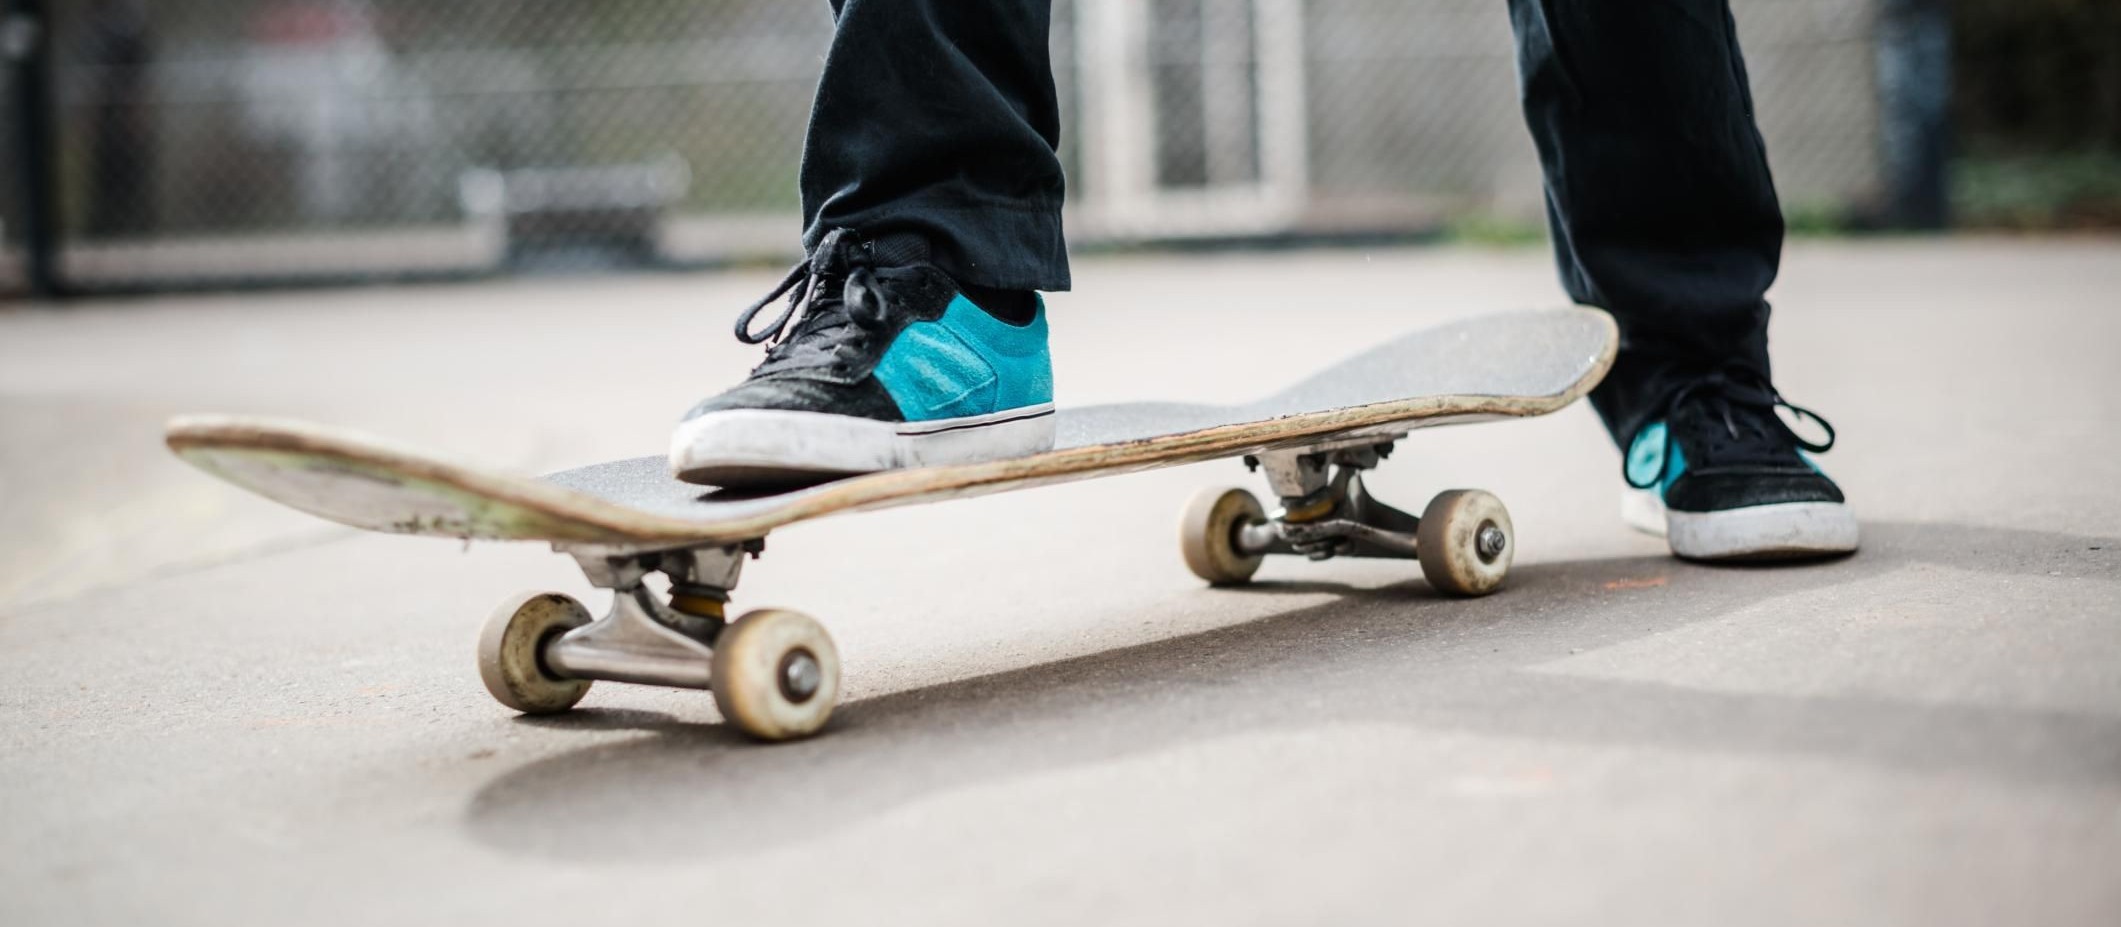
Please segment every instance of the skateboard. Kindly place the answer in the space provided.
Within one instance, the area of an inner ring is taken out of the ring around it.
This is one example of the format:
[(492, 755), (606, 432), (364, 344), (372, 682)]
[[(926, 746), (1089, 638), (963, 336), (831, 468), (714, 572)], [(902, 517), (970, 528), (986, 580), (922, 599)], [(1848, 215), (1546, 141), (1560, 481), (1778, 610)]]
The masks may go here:
[[(1277, 504), (1271, 511), (1245, 489), (1209, 489), (1181, 514), (1180, 553), (1191, 572), (1213, 585), (1243, 585), (1269, 556), (1412, 558), (1436, 591), (1454, 595), (1485, 595), (1503, 582), (1515, 549), (1513, 526), (1501, 501), (1478, 489), (1441, 492), (1415, 517), (1369, 495), (1360, 478), (1417, 427), (1551, 414), (1586, 394), (1610, 368), (1619, 340), (1613, 319), (1596, 309), (1570, 308), (1494, 314), (1413, 332), (1342, 361), (1271, 396), (1240, 405), (1130, 403), (1059, 410), (1055, 448), (1045, 453), (986, 462), (879, 472), (776, 493), (746, 494), (679, 482), (660, 456), (620, 460), (533, 478), (347, 431), (293, 421), (224, 416), (187, 416), (169, 423), (165, 442), (179, 457), (215, 476), (283, 504), (339, 523), (373, 531), (470, 539), (540, 541), (571, 557), (595, 586), (613, 591), (612, 605), (600, 619), (567, 595), (527, 592), (499, 605), (478, 641), (478, 670), (491, 695), (509, 708), (534, 715), (568, 710), (599, 680), (711, 690), (723, 716), (751, 736), (773, 741), (812, 734), (826, 723), (839, 696), (839, 655), (821, 623), (797, 611), (766, 607), (729, 621), (724, 610), (745, 563), (776, 528), (832, 514), (941, 501), (1216, 459), (1239, 459), (1263, 476)], [(667, 595), (644, 582), (655, 573), (669, 579)]]

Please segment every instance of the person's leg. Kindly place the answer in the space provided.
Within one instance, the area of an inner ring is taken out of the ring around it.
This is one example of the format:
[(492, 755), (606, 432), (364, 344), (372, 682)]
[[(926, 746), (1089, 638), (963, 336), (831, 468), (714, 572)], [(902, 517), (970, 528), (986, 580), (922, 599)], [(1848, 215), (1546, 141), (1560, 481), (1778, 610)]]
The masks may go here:
[[(835, 0), (836, 31), (818, 88), (800, 171), (806, 258), (772, 294), (739, 316), (738, 338), (768, 345), (765, 359), (742, 384), (695, 405), (672, 435), (672, 472), (689, 481), (726, 486), (784, 485), (903, 466), (970, 462), (1042, 451), (1053, 443), (1052, 385), (1041, 291), (1070, 285), (1060, 217), (1063, 192), (1056, 97), (1048, 59), (1049, 0)], [(786, 309), (768, 307), (786, 294)]]
[(1575, 300), (1611, 311), (1621, 328), (1621, 355), (1591, 400), (1617, 443), (1629, 452), (1630, 482), (1654, 494), (1656, 527), (1670, 532), (1675, 552), (1700, 557), (1793, 555), (1854, 549), (1857, 530), (1838, 489), (1803, 458), (1799, 449), (1825, 449), (1799, 440), (1776, 416), (1767, 345), (1768, 306), (1763, 295), (1776, 276), (1784, 228), (1727, 0), (1663, 0), (1654, 4), (1603, 0), (1511, 0), (1524, 110), (1544, 167), (1549, 224), (1564, 286)]
[(1666, 0), (1654, 4), (1599, 0), (1510, 0), (1518, 41), (1523, 107), (1545, 170), (1549, 222), (1564, 286), (1575, 300), (1609, 310), (1622, 327), (1623, 355), (1593, 401), (1617, 441), (1625, 444), (1670, 386), (1671, 369), (1741, 358), (1767, 371), (1765, 292), (1776, 276), (1784, 229), (1726, 0)]
[(807, 249), (814, 249), (833, 229), (853, 229), (870, 238), (913, 231), (928, 239), (933, 262), (962, 285), (1009, 290), (1066, 290), (1070, 281), (1062, 231), (1063, 173), (1058, 157), (1059, 117), (1049, 52), (1050, 0), (832, 0), (837, 27), (816, 95), (800, 173)]

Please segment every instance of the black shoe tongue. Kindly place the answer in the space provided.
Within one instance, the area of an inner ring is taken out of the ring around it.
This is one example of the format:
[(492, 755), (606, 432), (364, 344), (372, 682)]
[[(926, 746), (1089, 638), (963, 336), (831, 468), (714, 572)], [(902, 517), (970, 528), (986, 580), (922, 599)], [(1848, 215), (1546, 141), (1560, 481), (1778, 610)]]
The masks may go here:
[(928, 263), (931, 252), (926, 237), (914, 232), (897, 232), (883, 235), (870, 239), (870, 252), (873, 265), (882, 268), (903, 267)]

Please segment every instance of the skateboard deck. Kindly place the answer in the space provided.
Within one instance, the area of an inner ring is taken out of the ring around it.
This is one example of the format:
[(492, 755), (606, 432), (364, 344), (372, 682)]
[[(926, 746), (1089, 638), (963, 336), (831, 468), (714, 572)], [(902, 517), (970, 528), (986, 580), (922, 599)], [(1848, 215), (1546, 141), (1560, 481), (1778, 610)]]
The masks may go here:
[(981, 463), (881, 472), (770, 494), (742, 494), (684, 483), (671, 477), (661, 455), (604, 463), (536, 478), (416, 449), (350, 431), (284, 420), (221, 416), (187, 416), (169, 423), (166, 442), (177, 455), (215, 476), (286, 505), (342, 524), (375, 531), (472, 539), (530, 540), (644, 549), (748, 540), (793, 523), (835, 513), (937, 501), (1260, 452), (1282, 447), (1442, 424), (1547, 414), (1571, 403), (1593, 387), (1614, 358), (1616, 326), (1603, 311), (1571, 308), (1517, 312), (1469, 319), (1397, 337), (1262, 399), (1241, 404), (1128, 403), (1059, 410), (1055, 448), (1046, 453)]
[[(596, 680), (711, 689), (725, 719), (767, 741), (805, 736), (823, 729), (838, 698), (839, 654), (822, 625), (800, 612), (768, 607), (729, 620), (723, 611), (747, 557), (759, 555), (769, 531), (835, 513), (938, 501), (1240, 455), (1264, 476), (1280, 506), (1270, 512), (1245, 489), (1213, 489), (1198, 495), (1181, 517), (1180, 552), (1193, 574), (1216, 585), (1244, 584), (1269, 554), (1417, 559), (1432, 588), (1455, 595), (1483, 595), (1499, 587), (1513, 559), (1514, 529), (1499, 499), (1475, 489), (1438, 494), (1417, 518), (1369, 495), (1360, 478), (1416, 427), (1548, 414), (1585, 395), (1607, 371), (1618, 349), (1616, 324), (1596, 309), (1555, 309), (1472, 318), (1401, 336), (1256, 401), (1232, 405), (1133, 403), (1060, 410), (1053, 450), (1010, 459), (874, 473), (771, 494), (739, 494), (676, 481), (660, 455), (610, 462), (538, 477), (487, 467), (342, 430), (290, 421), (219, 416), (185, 417), (170, 423), (165, 440), (176, 454), (211, 474), (291, 507), (357, 528), (417, 535), (546, 542), (574, 559), (593, 585), (613, 591), (609, 612), (594, 621), (579, 601), (557, 593), (524, 593), (506, 600), (490, 615), (478, 644), (479, 675), (497, 701), (520, 712), (549, 713), (572, 708)], [(645, 582), (652, 573), (668, 578), (667, 595)]]

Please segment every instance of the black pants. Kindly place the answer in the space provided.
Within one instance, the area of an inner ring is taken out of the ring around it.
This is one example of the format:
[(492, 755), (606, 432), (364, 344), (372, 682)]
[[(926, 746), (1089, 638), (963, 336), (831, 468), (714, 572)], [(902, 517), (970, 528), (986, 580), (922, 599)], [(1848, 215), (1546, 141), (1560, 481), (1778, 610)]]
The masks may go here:
[[(1625, 442), (1683, 378), (1735, 362), (1768, 374), (1765, 293), (1777, 271), (1784, 230), (1726, 0), (1510, 0), (1525, 114), (1543, 165), (1550, 228), (1564, 286), (1573, 299), (1612, 311), (1623, 331), (1622, 357), (1591, 399), (1616, 440)], [(1050, 0), (832, 0), (837, 27), (816, 98), (800, 173), (808, 246), (840, 226), (874, 236), (913, 231), (928, 238), (938, 264), (964, 284), (1007, 289), (1064, 290), (1071, 284), (1060, 219), (1065, 184), (1057, 155), (1059, 121), (1048, 51)]]

